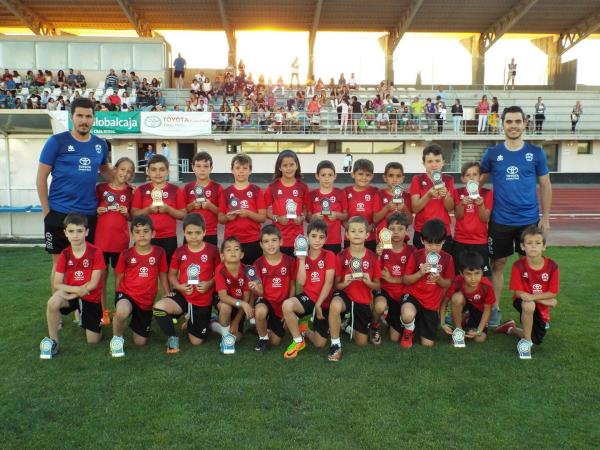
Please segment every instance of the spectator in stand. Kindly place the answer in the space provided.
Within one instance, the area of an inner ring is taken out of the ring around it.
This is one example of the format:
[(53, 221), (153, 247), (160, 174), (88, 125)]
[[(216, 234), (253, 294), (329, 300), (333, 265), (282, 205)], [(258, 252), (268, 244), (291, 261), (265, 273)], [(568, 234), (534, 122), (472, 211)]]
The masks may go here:
[(16, 91), (16, 84), (13, 78), (9, 78), (3, 83), (5, 88), (7, 92), (10, 92), (14, 94)]
[(186, 61), (181, 55), (181, 53), (178, 53), (178, 57), (174, 61), (173, 66), (174, 64), (174, 77), (176, 81), (176, 89), (180, 90), (183, 86), (183, 82), (185, 74)]
[(116, 74), (114, 69), (110, 69), (109, 74), (106, 76), (105, 81), (105, 87), (106, 89), (111, 88), (114, 90), (118, 89), (117, 88), (118, 77)]
[(307, 111), (307, 115), (309, 119), (311, 125), (312, 131), (318, 131), (320, 123), (320, 107), (316, 94), (312, 99), (308, 106)]
[(201, 84), (198, 80), (194, 78), (191, 84), (191, 90), (190, 92), (194, 94), (198, 94), (200, 92), (201, 88)]
[(324, 88), (325, 86), (323, 81), (322, 78), (319, 78), (317, 81), (315, 89), (315, 92), (320, 92), (325, 89)]
[(427, 98), (426, 100), (425, 109), (425, 115), (429, 132), (432, 132), (433, 130), (434, 123), (436, 114), (436, 108), (434, 103), (433, 103), (431, 98)]
[(121, 102), (122, 110), (127, 110), (132, 106), (133, 106), (131, 99), (128, 92), (126, 90), (121, 97)]
[(79, 69), (76, 73), (76, 78), (75, 87), (83, 89), (86, 88), (87, 84), (85, 77), (81, 72)]
[(246, 76), (246, 82), (244, 96), (247, 98), (253, 95), (255, 91), (255, 84), (251, 73), (249, 73), (247, 78)]
[(377, 128), (380, 129), (388, 129), (389, 127), (389, 115), (386, 111), (382, 109), (377, 114), (376, 118)]
[(352, 171), (353, 159), (350, 148), (346, 148), (345, 151), (345, 155), (343, 159), (343, 167), (342, 169), (344, 173), (349, 173)]
[(300, 86), (299, 83), (299, 58), (296, 56), (293, 61), (291, 65), (291, 74), (290, 85), (290, 89), (293, 89), (293, 85), (294, 79), (296, 80), (297, 88), (298, 90)]
[(126, 70), (124, 68), (121, 72), (117, 82), (117, 85), (119, 89), (123, 89), (127, 90), (130, 86), (130, 82), (129, 77)]
[(43, 72), (41, 71), (43, 70), (38, 70), (34, 80), (33, 85), (38, 86), (44, 86), (45, 82), (45, 77)]
[(62, 90), (67, 84), (67, 79), (63, 70), (61, 69), (59, 70), (58, 70), (55, 82), (56, 87), (60, 88)]
[(140, 84), (141, 83), (139, 78), (133, 70), (131, 73), (130, 71), (130, 81), (132, 90), (137, 90), (137, 89)]
[(492, 103), (490, 111), (489, 124), (491, 133), (496, 134), (498, 133), (499, 106), (498, 98), (494, 96), (492, 99)]
[(48, 111), (56, 111), (57, 109), (57, 102), (55, 102), (54, 98), (49, 98), (48, 103), (47, 101), (46, 107)]
[(228, 131), (230, 127), (231, 120), (230, 109), (228, 104), (226, 100), (224, 100), (221, 106), (220, 111), (218, 117), (218, 124), (219, 128), (223, 131)]
[(509, 83), (513, 84), (512, 85), (512, 88), (514, 91), (517, 66), (517, 65), (514, 58), (512, 58), (510, 63), (508, 65), (508, 73), (506, 85), (505, 84), (505, 89), (507, 88)]
[(121, 101), (121, 99), (117, 92), (118, 91), (113, 91), (107, 98), (108, 101), (112, 107), (111, 111), (112, 110), (116, 110), (120, 109)]
[(389, 83), (386, 90), (386, 94), (391, 96), (393, 103), (398, 103), (398, 100), (395, 95), (395, 88), (393, 82), (389, 82)]
[(358, 85), (354, 73), (351, 73), (351, 76), (349, 80), (348, 79), (348, 84), (347, 84), (349, 89), (357, 89), (358, 87)]
[(344, 134), (346, 134), (347, 130), (347, 126), (349, 117), (349, 104), (347, 98), (345, 98), (341, 101), (340, 106), (341, 110), (340, 127), (340, 132)]
[(398, 120), (399, 122), (401, 116), (398, 113), (398, 109), (394, 107), (392, 107), (389, 113), (388, 112), (390, 121), (389, 122), (390, 126), (389, 131), (393, 134), (397, 134), (398, 130)]
[(200, 94), (202, 95), (209, 101), (211, 100), (213, 92), (212, 91), (212, 85), (209, 77), (207, 76), (206, 76), (202, 85)]
[(23, 87), (30, 87), (34, 85), (35, 81), (35, 77), (32, 70), (28, 70), (25, 79), (25, 86)]
[(461, 103), (459, 99), (455, 99), (455, 103), (452, 107), (451, 111), (453, 118), (453, 128), (454, 134), (461, 134), (461, 128), (463, 116), (463, 109)]
[(231, 78), (232, 77), (227, 77), (223, 87), (224, 98), (225, 96), (224, 103), (228, 98), (232, 100), (235, 99), (235, 84)]
[(238, 74), (240, 74), (243, 76), (245, 76), (245, 64), (241, 58), (238, 64)]
[(18, 71), (14, 70), (12, 73), (12, 78), (15, 83), (16, 89), (21, 89), (23, 85), (22, 79)]
[(242, 112), (238, 101), (233, 101), (233, 103), (231, 109), (231, 121), (233, 128), (234, 132), (238, 127), (241, 127), (243, 123), (244, 119), (244, 115)]
[(5, 69), (1, 80), (2, 82), (6, 82), (8, 80), (13, 78), (12, 74), (10, 73), (9, 69)]
[(319, 102), (320, 106), (324, 106), (327, 104), (328, 100), (327, 94), (325, 89), (323, 89), (320, 91)]
[[(297, 91), (295, 100), (297, 108), (299, 111), (303, 111), (305, 108), (305, 101), (306, 101), (304, 92), (302, 91)], [(314, 99), (317, 96), (313, 96)]]
[(483, 95), (481, 101), (479, 101), (477, 105), (478, 121), (478, 133), (487, 133), (487, 125), (488, 117), (490, 106), (486, 95)]
[(158, 89), (155, 93), (156, 104), (162, 109), (166, 108), (166, 101), (162, 94), (163, 93), (159, 90)]
[(445, 119), (446, 117), (446, 107), (444, 102), (439, 94), (436, 98), (436, 102), (435, 106), (436, 110), (437, 132), (439, 133), (443, 133)]
[(580, 117), (583, 113), (581, 102), (578, 99), (572, 110), (571, 117), (571, 129), (572, 133), (575, 133), (576, 126), (580, 118)]
[(281, 94), (284, 95), (285, 95), (284, 85), (284, 81), (282, 76), (280, 74), (277, 80), (275, 88), (273, 89), (273, 93), (276, 93), (278, 89), (281, 90)]
[(534, 108), (535, 112), (535, 128), (536, 134), (542, 134), (543, 123), (545, 119), (546, 107), (542, 100), (542, 97), (538, 97), (537, 103), (536, 103)]
[(69, 70), (69, 74), (67, 76), (66, 81), (68, 86), (72, 89), (76, 88), (75, 87), (76, 76), (74, 72), (74, 69), (70, 68)]
[(150, 85), (154, 91), (158, 91), (160, 88), (161, 84), (159, 79), (157, 78), (152, 78)]
[(375, 98), (372, 101), (372, 108), (377, 111), (381, 109), (383, 105), (383, 103), (382, 98), (380, 94), (376, 94)]
[(351, 109), (352, 117), (352, 128), (354, 133), (358, 133), (359, 125), (360, 119), (361, 121), (363, 111), (361, 102), (358, 100), (357, 96), (352, 96), (352, 101), (350, 105)]
[(345, 73), (341, 73), (338, 82), (338, 87), (341, 88), (345, 86), (346, 86), (346, 80), (344, 74)]
[(24, 109), (25, 105), (22, 102), (21, 98), (15, 98), (14, 109)]
[(44, 86), (49, 88), (53, 88), (54, 86), (54, 81), (52, 72), (49, 70), (45, 70), (44, 73)]
[(307, 77), (306, 86), (306, 95), (311, 96), (315, 94), (315, 84), (316, 84), (314, 75), (310, 73)]
[(424, 107), (423, 103), (420, 100), (418, 96), (415, 96), (410, 106), (412, 119), (411, 124), (411, 129), (415, 130), (419, 130), (421, 121), (423, 115)]

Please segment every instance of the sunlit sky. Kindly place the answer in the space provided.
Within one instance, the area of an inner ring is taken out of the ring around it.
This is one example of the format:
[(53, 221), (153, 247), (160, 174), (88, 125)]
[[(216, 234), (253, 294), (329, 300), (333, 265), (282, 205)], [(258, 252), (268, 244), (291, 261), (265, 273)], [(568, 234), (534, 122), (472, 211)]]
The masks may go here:
[[(406, 33), (394, 54), (395, 84), (414, 84), (420, 71), (423, 84), (471, 84), (471, 56), (460, 42), (470, 34)], [(342, 71), (349, 80), (350, 73), (354, 72), (359, 83), (372, 84), (379, 83), (384, 77), (384, 54), (378, 42), (383, 33), (363, 32), (318, 32), (315, 47), (315, 74), (327, 83), (331, 76), (337, 81)], [(308, 68), (308, 32), (260, 31), (236, 31), (237, 59), (243, 59), (247, 70), (257, 79), (260, 73), (274, 81), (281, 75), (289, 82), (291, 62), (296, 55), (299, 59), (301, 80), (305, 79)], [(486, 54), (485, 84), (503, 84), (506, 74), (506, 67), (511, 58), (515, 58), (518, 65), (517, 84), (547, 84), (546, 70), (547, 56), (532, 43), (531, 39), (539, 36), (509, 35), (500, 39)], [(187, 62), (188, 68), (224, 68), (227, 64), (227, 40), (224, 32), (212, 32), (156, 30), (170, 43), (173, 59), (179, 51)], [(600, 85), (600, 72), (596, 58), (600, 51), (600, 35), (593, 35), (562, 56), (562, 62), (578, 59), (577, 80), (578, 84)], [(64, 30), (74, 34), (92, 36), (137, 36), (133, 30), (110, 31), (104, 30)], [(5, 34), (32, 34), (28, 29), (2, 29)]]

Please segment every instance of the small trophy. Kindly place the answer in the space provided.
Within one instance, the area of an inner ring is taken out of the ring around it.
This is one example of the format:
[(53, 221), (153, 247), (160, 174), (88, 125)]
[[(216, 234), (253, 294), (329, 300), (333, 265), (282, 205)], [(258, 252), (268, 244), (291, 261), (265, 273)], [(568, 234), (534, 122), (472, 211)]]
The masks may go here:
[(297, 218), (297, 214), (296, 209), (297, 209), (297, 205), (295, 201), (291, 199), (287, 199), (286, 202), (285, 206), (286, 210), (286, 218), (291, 219), (295, 219)]
[(445, 185), (443, 181), (442, 174), (440, 171), (433, 171), (431, 175), (431, 177), (433, 184), (434, 189), (440, 189), (444, 187)]
[(399, 185), (395, 185), (392, 190), (393, 198), (392, 203), (396, 204), (400, 204), (404, 203), (403, 192), (403, 188)]
[(190, 264), (187, 269), (187, 284), (190, 285), (198, 285), (199, 283), (200, 271), (200, 266), (196, 264)]
[(245, 268), (245, 272), (249, 282), (253, 282), (258, 281), (256, 270), (252, 265), (246, 265)]
[(104, 192), (104, 197), (107, 204), (107, 210), (111, 211), (115, 211), (119, 209), (120, 206), (116, 199), (115, 195), (111, 192), (107, 191)]
[(307, 256), (308, 252), (308, 241), (306, 237), (302, 235), (298, 235), (295, 240), (294, 245), (294, 252), (295, 256)]
[(237, 212), (240, 208), (240, 202), (238, 198), (234, 196), (231, 196), (229, 199), (229, 207), (232, 212)]
[(323, 198), (321, 201), (321, 205), (322, 209), (321, 213), (324, 217), (325, 216), (331, 215), (331, 203), (329, 199), (327, 198)]
[(468, 181), (466, 185), (466, 189), (471, 199), (476, 199), (480, 197), (479, 192), (479, 184), (475, 181), (472, 180)]
[(380, 230), (379, 235), (379, 239), (381, 243), (384, 250), (388, 250), (393, 248), (392, 243), (392, 231), (385, 227)]
[(205, 192), (203, 187), (199, 185), (196, 185), (193, 191), (195, 198), (195, 202), (197, 203), (201, 203), (206, 202)]
[(164, 206), (163, 197), (163, 190), (155, 187), (151, 192), (152, 203), (151, 207), (159, 207)]
[(426, 262), (431, 265), (430, 273), (437, 273), (439, 272), (439, 268), (438, 264), (440, 259), (440, 255), (438, 253), (434, 252), (429, 252), (426, 257)]
[(351, 273), (351, 278), (354, 279), (363, 279), (362, 263), (361, 259), (356, 257), (352, 257), (349, 264), (350, 265)]

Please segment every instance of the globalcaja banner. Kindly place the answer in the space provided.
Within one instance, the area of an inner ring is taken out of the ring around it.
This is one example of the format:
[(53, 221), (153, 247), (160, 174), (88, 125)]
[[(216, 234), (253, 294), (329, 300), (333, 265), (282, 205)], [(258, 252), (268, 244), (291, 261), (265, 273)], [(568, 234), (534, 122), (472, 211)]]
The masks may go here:
[(211, 112), (174, 112), (141, 112), (141, 132), (145, 134), (163, 136), (186, 136), (211, 135)]
[[(99, 111), (95, 113), (95, 118), (91, 133), (102, 135), (113, 134), (135, 134), (140, 133), (140, 112), (138, 111), (129, 112), (119, 111)], [(70, 115), (69, 116), (69, 130), (72, 130), (73, 126)]]

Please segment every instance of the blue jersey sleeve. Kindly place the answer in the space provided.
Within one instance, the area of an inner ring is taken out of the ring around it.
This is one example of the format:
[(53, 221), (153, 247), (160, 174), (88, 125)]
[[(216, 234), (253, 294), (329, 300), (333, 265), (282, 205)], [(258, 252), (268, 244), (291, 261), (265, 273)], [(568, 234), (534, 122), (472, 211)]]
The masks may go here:
[(481, 172), (483, 173), (487, 173), (491, 172), (490, 156), (491, 148), (488, 148), (485, 152), (482, 159), (481, 168)]
[(543, 176), (549, 173), (549, 170), (547, 166), (547, 160), (545, 152), (540, 148), (538, 151), (538, 157), (536, 158), (536, 162), (535, 166), (536, 176), (539, 177)]
[(59, 145), (58, 141), (55, 136), (51, 136), (46, 142), (42, 150), (40, 155), (39, 162), (53, 167), (59, 150)]
[(102, 142), (103, 150), (103, 157), (102, 155), (101, 165), (104, 165), (108, 164), (108, 146), (105, 140), (103, 138)]

